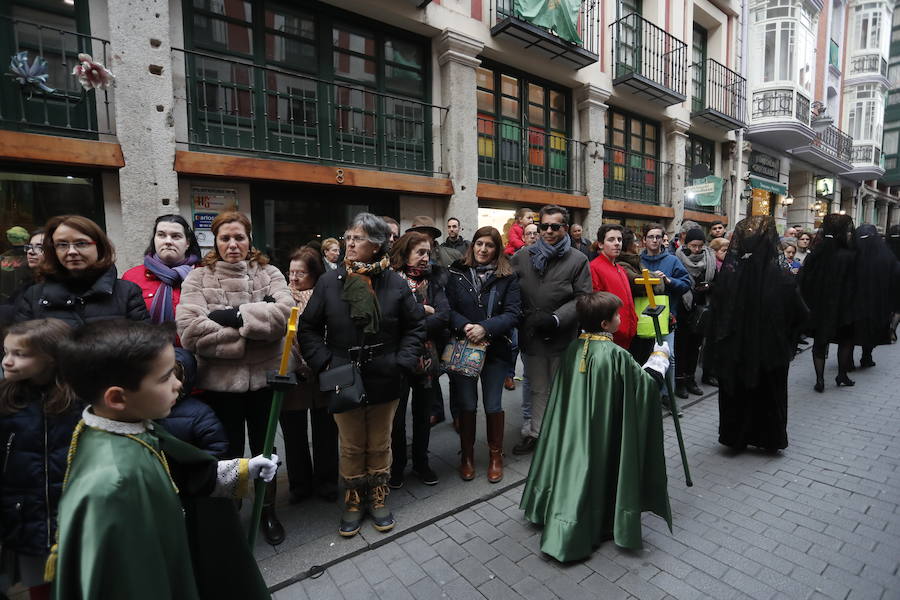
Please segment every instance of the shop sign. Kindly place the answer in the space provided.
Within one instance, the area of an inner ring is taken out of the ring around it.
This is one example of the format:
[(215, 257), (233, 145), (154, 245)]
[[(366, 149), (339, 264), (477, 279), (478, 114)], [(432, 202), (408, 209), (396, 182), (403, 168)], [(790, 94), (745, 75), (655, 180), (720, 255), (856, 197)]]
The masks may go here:
[(238, 202), (236, 188), (203, 188), (197, 187), (192, 189), (192, 203), (193, 225), (198, 244), (202, 247), (213, 247), (214, 239), (211, 229), (212, 222), (220, 213), (238, 209)]
[(756, 190), (763, 190), (767, 192), (771, 192), (782, 196), (787, 195), (787, 186), (776, 181), (770, 181), (766, 179), (751, 176), (749, 179), (749, 183), (752, 188)]
[(773, 179), (778, 179), (780, 172), (780, 159), (770, 155), (757, 151), (751, 151), (748, 166), (749, 172)]
[(693, 179), (693, 185), (685, 186), (685, 195), (693, 198), (693, 203), (698, 206), (719, 206), (723, 187), (723, 178), (710, 175), (700, 179)]

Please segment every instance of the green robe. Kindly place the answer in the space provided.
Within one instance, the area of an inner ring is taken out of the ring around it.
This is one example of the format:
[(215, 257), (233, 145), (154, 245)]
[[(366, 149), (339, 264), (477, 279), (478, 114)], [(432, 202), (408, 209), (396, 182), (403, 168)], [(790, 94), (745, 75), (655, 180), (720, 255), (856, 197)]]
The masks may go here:
[(591, 339), (585, 355), (585, 340), (583, 335), (566, 349), (554, 381), (540, 435), (520, 505), (529, 521), (544, 526), (540, 550), (562, 562), (585, 558), (603, 541), (613, 538), (617, 545), (632, 549), (641, 548), (641, 512), (650, 510), (665, 519), (671, 531), (671, 512), (669, 504), (658, 383), (638, 365), (626, 350), (605, 339)]
[[(211, 455), (177, 439), (158, 426), (153, 430), (133, 435), (166, 455), (172, 477), (185, 501), (186, 510), (161, 462), (147, 447), (127, 437), (86, 426), (80, 435), (59, 508), (58, 556), (52, 596), (58, 600), (129, 598), (139, 600), (222, 598), (238, 589), (239, 598), (270, 598), (244, 538), (234, 507), (229, 499), (205, 499), (215, 488), (218, 462)], [(216, 527), (207, 517), (216, 516)]]

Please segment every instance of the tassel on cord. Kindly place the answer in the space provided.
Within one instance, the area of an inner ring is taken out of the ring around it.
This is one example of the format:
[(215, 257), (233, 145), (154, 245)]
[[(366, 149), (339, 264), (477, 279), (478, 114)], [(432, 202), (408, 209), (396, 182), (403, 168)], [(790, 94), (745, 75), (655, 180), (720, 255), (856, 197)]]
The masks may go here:
[(584, 373), (587, 371), (586, 364), (586, 356), (589, 349), (590, 337), (586, 337), (583, 344), (582, 355), (580, 363), (579, 372)]
[(46, 562), (44, 572), (44, 582), (51, 582), (55, 579), (58, 556), (58, 544), (53, 544)]

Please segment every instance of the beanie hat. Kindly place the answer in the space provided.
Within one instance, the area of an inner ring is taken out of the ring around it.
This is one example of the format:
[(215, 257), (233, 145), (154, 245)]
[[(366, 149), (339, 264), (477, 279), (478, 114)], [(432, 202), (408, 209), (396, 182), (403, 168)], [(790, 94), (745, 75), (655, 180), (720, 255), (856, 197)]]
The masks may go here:
[(7, 238), (12, 245), (19, 246), (26, 244), (30, 238), (29, 233), (26, 229), (20, 226), (14, 226), (6, 231)]
[(705, 241), (705, 235), (702, 229), (698, 228), (694, 228), (687, 231), (685, 235), (685, 244), (698, 240)]

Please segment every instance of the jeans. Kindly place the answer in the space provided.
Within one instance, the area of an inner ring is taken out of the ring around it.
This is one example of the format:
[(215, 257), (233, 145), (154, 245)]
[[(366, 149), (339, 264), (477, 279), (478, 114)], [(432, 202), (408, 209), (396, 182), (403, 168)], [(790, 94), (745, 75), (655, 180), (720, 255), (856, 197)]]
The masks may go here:
[(269, 388), (262, 388), (258, 390), (240, 393), (212, 392), (207, 391), (204, 395), (204, 400), (213, 410), (223, 425), (229, 445), (228, 453), (221, 459), (227, 459), (243, 457), (245, 453), (245, 426), (252, 457), (261, 454), (263, 450), (273, 391)]
[[(433, 382), (434, 393), (432, 397), (431, 404), (430, 414), (440, 420), (445, 419), (443, 392), (438, 379)], [(449, 407), (452, 419), (458, 417), (458, 407), (455, 401), (455, 394), (452, 380), (449, 381), (450, 397)]]
[(488, 357), (478, 378), (468, 377), (456, 374), (449, 374), (451, 386), (451, 406), (455, 401), (460, 411), (477, 411), (478, 401), (477, 385), (480, 378), (482, 391), (482, 400), (485, 413), (492, 414), (502, 411), (502, 397), (503, 385), (509, 369), (509, 362)]
[[(333, 417), (325, 407), (304, 410), (283, 411), (280, 418), (284, 441), (284, 450), (290, 491), (300, 497), (310, 495), (315, 489), (324, 484), (336, 484), (338, 475), (338, 439), (337, 428)], [(310, 456), (310, 447), (308, 435), (308, 425), (312, 428), (312, 456)]]
[(412, 395), (412, 456), (413, 468), (417, 470), (428, 466), (428, 449), (430, 437), (430, 408), (437, 383), (435, 379), (427, 389), (420, 383), (413, 383), (412, 387), (404, 386), (393, 421), (392, 438), (392, 472), (402, 475), (407, 463), (406, 409), (409, 402), (410, 390)]
[(511, 357), (511, 361), (508, 373), (508, 377), (513, 378), (515, 377), (515, 372), (517, 360), (519, 355), (518, 336), (518, 332), (517, 328), (513, 328), (510, 333)]
[(334, 414), (334, 419), (338, 427), (340, 456), (339, 470), (341, 478), (348, 483), (366, 476), (388, 474), (391, 464), (391, 433), (393, 420), (399, 400), (394, 400), (390, 402), (368, 405), (342, 413)]
[(531, 399), (531, 427), (529, 435), (535, 438), (539, 437), (542, 421), (547, 405), (554, 377), (560, 365), (561, 355), (529, 355), (522, 353), (526, 376), (529, 381), (529, 395)]

